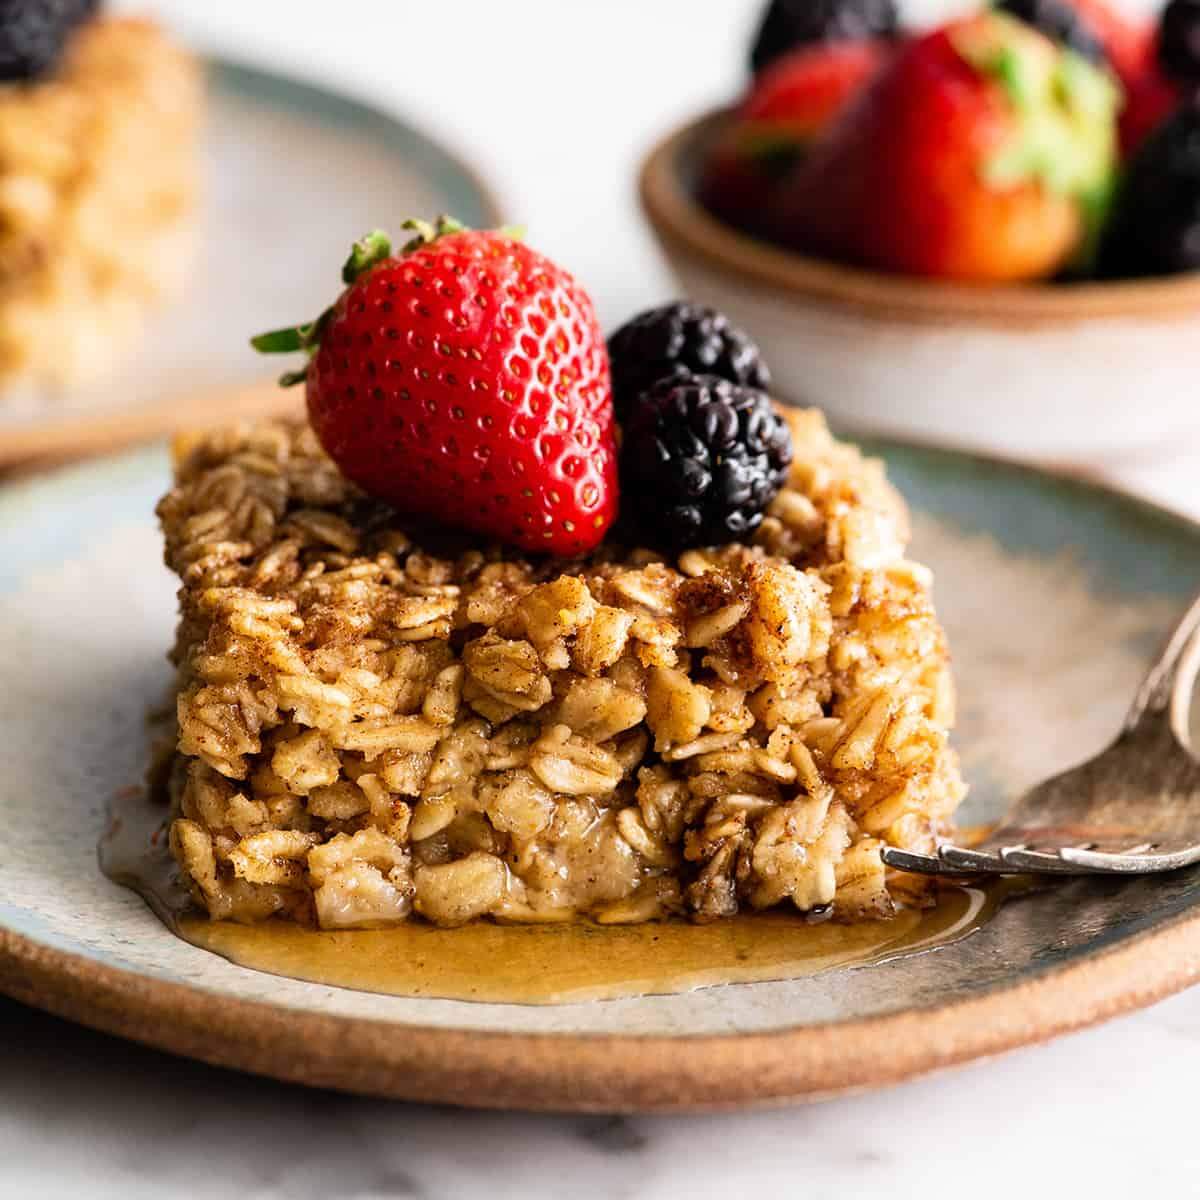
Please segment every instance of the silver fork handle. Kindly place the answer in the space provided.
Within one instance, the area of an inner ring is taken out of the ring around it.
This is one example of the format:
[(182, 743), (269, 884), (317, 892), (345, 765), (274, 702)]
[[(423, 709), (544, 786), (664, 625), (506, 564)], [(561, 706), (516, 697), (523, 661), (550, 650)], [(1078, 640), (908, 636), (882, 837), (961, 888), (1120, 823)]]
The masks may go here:
[(1200, 628), (1200, 594), (1193, 601), (1167, 640), (1158, 659), (1148, 672), (1129, 710), (1122, 732), (1126, 736), (1150, 721), (1157, 723), (1168, 713), (1170, 728), (1179, 742), (1186, 747), (1190, 741), (1188, 726), (1192, 692), (1200, 665), (1200, 640), (1196, 637)]

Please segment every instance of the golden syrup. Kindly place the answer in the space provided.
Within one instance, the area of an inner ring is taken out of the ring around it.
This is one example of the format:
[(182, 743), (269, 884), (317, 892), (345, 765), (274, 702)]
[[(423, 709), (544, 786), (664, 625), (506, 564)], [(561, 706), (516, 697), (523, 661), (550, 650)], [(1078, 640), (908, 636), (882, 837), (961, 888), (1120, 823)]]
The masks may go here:
[(948, 944), (978, 929), (998, 907), (1003, 893), (995, 888), (948, 887), (932, 909), (904, 909), (891, 920), (812, 924), (793, 912), (754, 913), (700, 925), (675, 920), (613, 927), (582, 921), (545, 925), (504, 925), (484, 921), (446, 930), (417, 921), (381, 930), (317, 931), (276, 919), (249, 926), (210, 920), (191, 905), (167, 851), (163, 806), (132, 792), (115, 803), (112, 821), (100, 848), (101, 867), (109, 877), (138, 891), (166, 924), (185, 940), (247, 968), (317, 983), (401, 996), (540, 1005), (680, 992), (723, 984), (792, 979), (839, 967), (861, 966)]

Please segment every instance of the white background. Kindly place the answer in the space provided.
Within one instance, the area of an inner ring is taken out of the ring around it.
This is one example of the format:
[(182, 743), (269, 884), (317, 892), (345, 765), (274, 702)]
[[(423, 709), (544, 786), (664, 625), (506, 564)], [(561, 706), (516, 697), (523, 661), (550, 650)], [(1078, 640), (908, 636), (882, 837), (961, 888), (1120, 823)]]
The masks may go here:
[[(705, 108), (729, 101), (744, 85), (749, 43), (763, 0), (332, 0), (139, 0), (123, 7), (156, 11), (198, 44), (335, 83), (344, 90), (381, 101), (435, 132), (479, 166), (498, 192), (509, 219), (527, 227), (530, 241), (572, 270), (591, 289), (606, 327), (613, 327), (647, 301), (670, 295), (673, 289), (635, 206), (634, 181), (639, 160), (656, 138)], [(906, 7), (915, 21), (972, 7), (974, 0), (917, 0)], [(1149, 12), (1157, 0), (1128, 0), (1132, 6)]]
[[(0, 1197), (358, 1197), (763, 1197), (960, 1195), (964, 1197), (1200, 1195), (1195, 1099), (1200, 1068), (1199, 991), (1093, 1031), (892, 1091), (776, 1113), (691, 1119), (543, 1118), (449, 1112), (311, 1093), (171, 1060), (0, 1002)], [(493, 180), (509, 216), (528, 225), (532, 242), (569, 265), (592, 290), (607, 326), (672, 290), (632, 199), (635, 164), (654, 137), (701, 107), (725, 100), (738, 89), (757, 3), (728, 0), (475, 0), (392, 4), (380, 0), (164, 0), (150, 6), (200, 45), (337, 84), (395, 109), (443, 136)], [(1189, 504), (1193, 466), (1185, 459), (1144, 470), (1142, 481)]]

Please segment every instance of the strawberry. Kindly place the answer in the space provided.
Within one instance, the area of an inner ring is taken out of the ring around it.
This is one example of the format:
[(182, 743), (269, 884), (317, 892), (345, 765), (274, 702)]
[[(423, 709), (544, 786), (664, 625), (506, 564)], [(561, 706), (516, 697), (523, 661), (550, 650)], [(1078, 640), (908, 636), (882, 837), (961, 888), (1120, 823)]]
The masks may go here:
[(1062, 0), (1072, 6), (1080, 20), (1097, 37), (1114, 72), (1123, 86), (1125, 97), (1120, 113), (1120, 145), (1123, 156), (1128, 157), (1165, 118), (1179, 106), (1184, 90), (1171, 80), (1158, 64), (1158, 32), (1152, 22), (1136, 21), (1106, 0)]
[(877, 41), (841, 41), (801, 47), (776, 60), (754, 79), (751, 88), (709, 150), (700, 184), (701, 201), (712, 211), (735, 224), (751, 226), (769, 191), (879, 69), (890, 51), (889, 43)]
[(1147, 61), (1154, 35), (1152, 24), (1145, 22), (1136, 22), (1113, 6), (1108, 0), (997, 0), (998, 9), (1029, 24), (1059, 44), (1099, 64), (1107, 64), (1125, 88), (1141, 73)]
[(891, 49), (890, 43), (876, 41), (842, 42), (803, 47), (784, 56), (756, 78), (749, 93), (739, 107), (737, 117), (748, 130), (805, 144), (822, 132), (885, 61)]
[(1069, 0), (1081, 18), (1095, 33), (1103, 46), (1108, 60), (1117, 76), (1126, 87), (1141, 73), (1151, 53), (1154, 34), (1152, 26), (1144, 22), (1137, 22), (1122, 12), (1107, 0)]
[(1132, 157), (1148, 137), (1178, 109), (1185, 96), (1184, 86), (1169, 77), (1158, 62), (1156, 56), (1151, 58), (1142, 73), (1128, 83), (1126, 102), (1120, 117), (1120, 136), (1122, 153), (1127, 158)]
[(616, 453), (608, 356), (590, 299), (569, 274), (506, 231), (472, 231), (444, 217), (434, 226), (414, 220), (404, 225), (418, 235), (397, 254), (378, 231), (357, 243), (342, 273), (347, 286), (334, 305), (312, 324), (276, 331), (251, 340), (262, 353), (304, 350), (310, 355), (306, 371), (283, 377), (284, 384), (304, 380), (310, 421), (323, 446), (347, 477), (403, 513), (447, 523), (533, 551), (571, 557), (595, 548), (614, 519), (617, 506)]
[(803, 250), (889, 271), (970, 281), (1015, 281), (1050, 277), (1081, 257), (1094, 238), (1114, 181), (1117, 87), (1108, 75), (1020, 22), (999, 12), (988, 12), (947, 25), (905, 45), (781, 188), (769, 221), (774, 236)]
[(1122, 148), (1127, 157), (1132, 157), (1146, 139), (1178, 111), (1200, 83), (1200, 0), (1170, 0), (1162, 11), (1158, 25), (1151, 38), (1140, 70), (1128, 84), (1129, 100), (1121, 122)]

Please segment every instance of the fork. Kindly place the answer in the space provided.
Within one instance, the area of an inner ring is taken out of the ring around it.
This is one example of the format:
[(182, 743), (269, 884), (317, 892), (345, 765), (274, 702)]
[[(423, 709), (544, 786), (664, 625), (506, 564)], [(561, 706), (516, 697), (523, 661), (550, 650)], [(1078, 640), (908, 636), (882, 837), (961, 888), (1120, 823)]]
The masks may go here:
[(1116, 741), (1095, 758), (1033, 787), (1014, 803), (999, 826), (972, 848), (946, 843), (929, 855), (886, 846), (881, 854), (888, 867), (929, 875), (999, 874), (1145, 874), (1173, 870), (1200, 861), (1200, 763), (1189, 748), (1188, 719), (1192, 691), (1200, 664), (1200, 595), (1176, 627), (1139, 690)]

